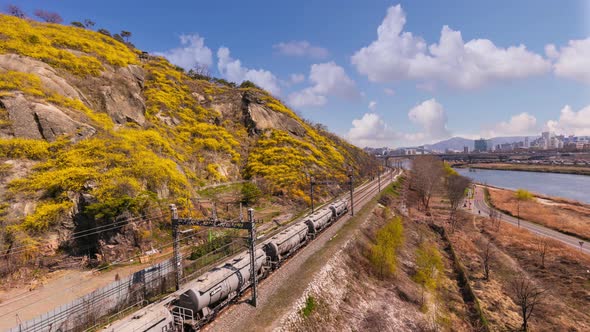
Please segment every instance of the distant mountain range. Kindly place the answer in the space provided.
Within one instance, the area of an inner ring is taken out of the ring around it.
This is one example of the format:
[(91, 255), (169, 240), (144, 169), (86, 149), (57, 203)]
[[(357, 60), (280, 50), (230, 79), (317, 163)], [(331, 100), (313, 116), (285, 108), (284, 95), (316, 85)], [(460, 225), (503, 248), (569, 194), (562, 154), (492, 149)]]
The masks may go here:
[[(459, 151), (463, 151), (463, 147), (467, 146), (471, 152), (474, 148), (474, 140), (460, 137), (454, 137), (449, 139), (438, 142), (437, 143), (424, 145), (426, 149), (439, 152), (443, 152), (447, 150), (447, 149)], [(493, 145), (494, 146), (499, 144), (519, 142), (524, 141), (526, 136), (513, 136), (511, 137), (495, 137), (490, 139)], [(530, 141), (535, 139), (539, 136), (528, 136)]]

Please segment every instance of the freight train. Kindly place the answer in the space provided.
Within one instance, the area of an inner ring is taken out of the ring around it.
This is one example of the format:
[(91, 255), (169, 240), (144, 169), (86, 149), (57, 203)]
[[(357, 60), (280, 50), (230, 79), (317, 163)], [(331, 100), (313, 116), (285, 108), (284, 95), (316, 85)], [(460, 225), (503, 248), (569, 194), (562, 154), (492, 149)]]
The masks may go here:
[[(242, 293), (250, 286), (251, 274), (249, 251), (245, 251), (218, 265), (183, 287), (183, 291), (163, 302), (152, 304), (106, 328), (107, 331), (117, 332), (136, 331), (152, 331), (156, 332), (179, 331), (192, 331), (197, 330), (216, 316), (225, 306), (239, 298)], [(349, 201), (345, 199), (340, 199), (320, 209), (296, 222), (277, 234), (257, 245), (255, 252), (255, 270), (259, 279), (263, 279), (271, 272), (279, 267), (285, 260), (315, 237), (322, 231), (348, 212)]]

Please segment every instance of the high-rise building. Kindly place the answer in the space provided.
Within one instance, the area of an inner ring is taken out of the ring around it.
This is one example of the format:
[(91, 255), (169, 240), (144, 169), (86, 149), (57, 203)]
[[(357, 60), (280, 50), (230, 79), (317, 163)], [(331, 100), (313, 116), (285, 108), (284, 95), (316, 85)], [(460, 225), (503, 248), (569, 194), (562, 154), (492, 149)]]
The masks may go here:
[(474, 142), (474, 151), (479, 152), (483, 152), (487, 151), (487, 142), (485, 139), (481, 138), (482, 139), (476, 140)]
[(469, 149), (468, 146), (464, 146), (463, 154), (464, 152), (464, 154), (468, 154), (469, 153)]
[(524, 142), (524, 148), (529, 148), (530, 146), (529, 142), (529, 138), (527, 137), (525, 137)]

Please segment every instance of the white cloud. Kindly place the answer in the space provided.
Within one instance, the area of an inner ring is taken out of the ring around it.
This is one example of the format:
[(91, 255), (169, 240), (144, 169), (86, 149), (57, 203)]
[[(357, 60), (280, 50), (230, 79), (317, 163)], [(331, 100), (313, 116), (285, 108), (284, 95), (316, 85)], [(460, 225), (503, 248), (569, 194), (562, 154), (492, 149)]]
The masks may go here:
[(429, 99), (411, 109), (408, 113), (409, 120), (421, 129), (414, 133), (401, 132), (397, 132), (375, 113), (365, 113), (361, 119), (353, 119), (352, 126), (345, 137), (358, 146), (373, 146), (371, 147), (402, 145), (413, 146), (431, 142), (441, 139), (447, 138), (451, 135), (446, 127), (447, 117), (443, 106), (434, 99)]
[(305, 80), (305, 76), (306, 75), (302, 74), (295, 73), (290, 75), (290, 82), (293, 84), (297, 84), (302, 82)]
[(394, 90), (390, 88), (384, 88), (384, 93), (389, 96), (394, 96), (395, 94), (395, 90)]
[(313, 58), (319, 59), (323, 59), (327, 57), (330, 53), (324, 48), (320, 47), (311, 45), (309, 42), (304, 40), (305, 41), (298, 41), (282, 42), (278, 44), (273, 45), (273, 48), (277, 50), (282, 54), (289, 56), (307, 56)]
[(389, 7), (386, 17), (378, 28), (378, 38), (369, 45), (357, 51), (350, 59), (360, 73), (366, 75), (371, 82), (386, 82), (409, 79), (431, 82), (443, 82), (458, 88), (469, 89), (478, 87), (497, 80), (523, 78), (544, 73), (550, 69), (550, 63), (539, 55), (528, 51), (524, 45), (501, 48), (486, 39), (475, 39), (464, 43), (460, 31), (455, 31), (447, 26), (443, 26), (438, 44), (428, 45), (423, 39), (403, 30), (407, 18), (400, 5)]
[(509, 121), (503, 121), (498, 123), (491, 128), (482, 130), (481, 137), (517, 136), (538, 134), (537, 120), (534, 116), (524, 112), (517, 115), (512, 116)]
[(371, 111), (375, 111), (377, 107), (377, 102), (375, 101), (370, 101), (368, 105), (368, 107)]
[(447, 117), (442, 105), (438, 103), (435, 99), (429, 99), (411, 109), (408, 114), (410, 121), (422, 128), (422, 133), (424, 138), (429, 140), (445, 138), (451, 135), (446, 127)]
[(345, 73), (344, 69), (333, 62), (318, 64), (313, 64), (310, 69), (309, 80), (313, 85), (302, 90), (290, 94), (288, 98), (289, 104), (294, 107), (317, 106), (325, 105), (328, 96), (335, 96), (343, 98), (352, 99), (358, 98), (360, 95), (353, 80)]
[(575, 80), (584, 83), (590, 84), (590, 38), (582, 40), (570, 40), (567, 46), (561, 47), (559, 51), (557, 49), (554, 44), (550, 44), (545, 47), (545, 51), (548, 57), (554, 59), (553, 69), (556, 76)]
[(546, 125), (547, 129), (557, 133), (569, 135), (590, 136), (590, 105), (587, 106), (576, 112), (568, 104), (561, 109), (559, 120), (548, 121)]
[(156, 55), (160, 55), (165, 57), (172, 63), (188, 70), (199, 65), (211, 66), (213, 62), (212, 57), (212, 52), (209, 48), (205, 46), (204, 39), (197, 34), (180, 35), (181, 47), (176, 48), (163, 52), (155, 52)]
[(229, 49), (225, 47), (220, 47), (217, 53), (218, 59), (218, 69), (222, 76), (228, 80), (238, 83), (238, 84), (246, 80), (251, 81), (266, 90), (275, 95), (279, 95), (280, 93), (279, 81), (270, 71), (259, 69), (250, 69), (242, 66), (240, 60), (231, 58)]
[(355, 119), (351, 122), (353, 127), (348, 131), (346, 137), (353, 143), (361, 147), (370, 146), (374, 147), (387, 146), (392, 146), (399, 139), (399, 135), (382, 120), (379, 115), (372, 113), (365, 113), (361, 119)]

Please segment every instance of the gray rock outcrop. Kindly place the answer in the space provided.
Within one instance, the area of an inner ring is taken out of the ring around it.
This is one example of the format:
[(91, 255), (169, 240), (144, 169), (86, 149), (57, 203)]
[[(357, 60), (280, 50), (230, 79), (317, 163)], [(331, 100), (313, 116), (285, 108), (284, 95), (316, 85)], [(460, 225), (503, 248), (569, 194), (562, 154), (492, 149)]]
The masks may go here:
[(75, 141), (85, 138), (94, 134), (97, 131), (92, 127), (74, 120), (54, 105), (28, 101), (21, 92), (14, 95), (1, 98), (0, 101), (7, 110), (14, 137), (19, 137), (37, 139), (44, 139), (51, 142), (57, 139), (61, 135), (69, 135)]
[(78, 90), (71, 85), (62, 77), (57, 74), (56, 70), (51, 67), (47, 64), (35, 59), (14, 54), (0, 54), (0, 70), (11, 71), (17, 71), (36, 75), (40, 78), (43, 88), (48, 91), (56, 93), (63, 96), (75, 99), (81, 99), (81, 96)]

